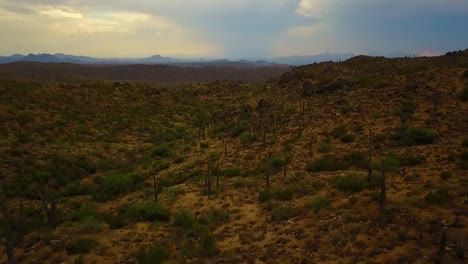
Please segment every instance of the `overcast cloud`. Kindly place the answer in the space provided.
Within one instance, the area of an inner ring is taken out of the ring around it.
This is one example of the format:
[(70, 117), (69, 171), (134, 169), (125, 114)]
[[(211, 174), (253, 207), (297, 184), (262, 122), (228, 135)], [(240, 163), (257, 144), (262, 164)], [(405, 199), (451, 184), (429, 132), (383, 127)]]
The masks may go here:
[(63, 53), (101, 57), (143, 57), (159, 54), (167, 56), (243, 58), (314, 54), (328, 52), (379, 53), (383, 54), (397, 52), (415, 53), (425, 55), (439, 54), (448, 51), (468, 48), (468, 35), (465, 30), (468, 23), (468, 0), (274, 0), (136, 0), (132, 1), (116, 0), (112, 1), (96, 0), (26, 0), (9, 1), (0, 0), (0, 33), (1, 37), (0, 54), (5, 55), (16, 53)]

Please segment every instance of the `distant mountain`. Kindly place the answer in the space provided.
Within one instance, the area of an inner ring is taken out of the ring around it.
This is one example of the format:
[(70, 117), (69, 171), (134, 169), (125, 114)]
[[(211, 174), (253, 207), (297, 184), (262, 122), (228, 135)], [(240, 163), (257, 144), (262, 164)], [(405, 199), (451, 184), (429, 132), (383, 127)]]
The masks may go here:
[[(296, 56), (292, 56), (272, 58), (262, 58), (245, 60), (245, 59), (235, 61), (224, 59), (211, 60), (202, 58), (198, 59), (185, 59), (166, 57), (160, 55), (156, 55), (146, 58), (96, 58), (85, 56), (78, 56), (59, 53), (55, 54), (45, 54), (29, 54), (26, 56), (20, 54), (16, 54), (9, 56), (0, 56), (0, 64), (4, 64), (21, 61), (49, 63), (63, 63), (86, 64), (122, 65), (137, 64), (157, 64), (174, 65), (192, 67), (215, 66), (255, 67), (279, 65), (285, 65), (298, 66), (329, 61), (344, 61), (355, 56), (353, 53), (338, 53), (334, 54), (326, 53), (316, 55)], [(384, 56), (389, 58), (400, 57), (414, 57), (414, 54), (398, 53), (392, 53)], [(367, 55), (376, 56), (383, 56), (381, 55), (372, 53)]]

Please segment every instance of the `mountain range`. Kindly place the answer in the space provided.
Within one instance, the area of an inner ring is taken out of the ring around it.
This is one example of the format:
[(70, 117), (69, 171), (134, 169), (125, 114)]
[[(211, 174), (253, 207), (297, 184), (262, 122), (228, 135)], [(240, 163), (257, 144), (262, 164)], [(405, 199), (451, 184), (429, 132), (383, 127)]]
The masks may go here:
[[(22, 61), (49, 63), (63, 63), (86, 64), (166, 64), (184, 66), (271, 66), (279, 64), (297, 66), (322, 62), (325, 61), (342, 61), (356, 56), (352, 53), (338, 53), (334, 54), (326, 53), (316, 55), (298, 56), (291, 56), (257, 60), (239, 60), (235, 61), (223, 59), (218, 60), (202, 59), (183, 59), (167, 57), (156, 55), (146, 58), (96, 58), (85, 56), (79, 56), (63, 54), (59, 53), (55, 54), (50, 54), (45, 53), (41, 54), (30, 54), (26, 55), (16, 54), (9, 56), (0, 56), (0, 64), (4, 64)], [(399, 54), (390, 54), (386, 57), (398, 57), (415, 56), (411, 54), (397, 53)]]

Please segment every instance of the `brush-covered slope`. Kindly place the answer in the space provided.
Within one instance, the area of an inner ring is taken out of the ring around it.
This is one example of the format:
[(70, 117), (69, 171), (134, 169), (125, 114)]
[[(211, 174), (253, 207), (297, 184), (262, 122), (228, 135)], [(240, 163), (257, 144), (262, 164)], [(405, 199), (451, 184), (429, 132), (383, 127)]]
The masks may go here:
[[(437, 260), (444, 224), (447, 229), (446, 244), (441, 253), (446, 263), (462, 263), (466, 255), (468, 232), (468, 156), (468, 57), (465, 51), (436, 58), (393, 59), (357, 57), (341, 63), (324, 63), (295, 68), (277, 80), (258, 85), (231, 82), (195, 83), (170, 89), (143, 82), (128, 83), (84, 82), (79, 85), (5, 80), (0, 82), (0, 168), (2, 173), (3, 237), (12, 242), (19, 263), (71, 263), (80, 259), (87, 263), (271, 263), (428, 263)], [(57, 206), (55, 230), (48, 224), (45, 211), (53, 212), (52, 204)], [(385, 172), (385, 210), (380, 210), (382, 173)]]

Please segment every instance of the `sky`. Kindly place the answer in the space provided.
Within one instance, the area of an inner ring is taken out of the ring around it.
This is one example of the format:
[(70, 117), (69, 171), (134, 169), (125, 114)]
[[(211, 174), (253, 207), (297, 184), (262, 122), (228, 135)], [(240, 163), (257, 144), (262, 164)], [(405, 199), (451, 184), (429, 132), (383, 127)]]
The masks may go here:
[(0, 0), (0, 55), (39, 53), (61, 53), (105, 58), (112, 57), (128, 58), (147, 57), (157, 54), (165, 56), (188, 58), (255, 58), (297, 55), (311, 55), (324, 53), (387, 54), (399, 52), (422, 55), (438, 55), (450, 51), (468, 48), (468, 0), (111, 0)]

